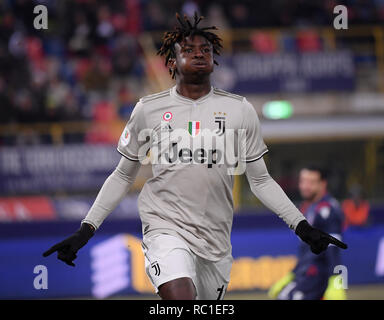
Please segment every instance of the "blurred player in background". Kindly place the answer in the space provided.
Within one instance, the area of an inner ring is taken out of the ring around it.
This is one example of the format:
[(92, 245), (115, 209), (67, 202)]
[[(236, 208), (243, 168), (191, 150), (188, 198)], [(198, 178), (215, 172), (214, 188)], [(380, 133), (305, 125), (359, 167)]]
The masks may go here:
[[(118, 144), (118, 151), (123, 155), (117, 168), (105, 182), (92, 207), (76, 233), (45, 252), (44, 257), (57, 251), (59, 259), (72, 266), (78, 250), (85, 245), (106, 218), (122, 200), (128, 192), (147, 153), (146, 139), (140, 135), (149, 128), (155, 136), (163, 132), (172, 134), (173, 130), (184, 130), (189, 135), (187, 140), (198, 135), (205, 128), (220, 135), (229, 130), (246, 129), (246, 144), (244, 157), (239, 157), (239, 162), (246, 163), (245, 171), (252, 191), (267, 207), (285, 221), (290, 228), (318, 254), (326, 249), (330, 243), (346, 248), (344, 244), (333, 237), (311, 226), (269, 174), (262, 156), (268, 151), (261, 134), (260, 123), (254, 108), (245, 98), (212, 87), (210, 77), (215, 63), (214, 54), (219, 54), (221, 39), (214, 33), (215, 27), (200, 28), (198, 24), (203, 19), (195, 14), (193, 22), (176, 15), (180, 25), (174, 30), (166, 33), (159, 54), (165, 57), (165, 63), (176, 82), (175, 86), (165, 91), (142, 98), (137, 104)], [(153, 177), (145, 183), (138, 200), (143, 236), (142, 242), (147, 274), (155, 289), (162, 299), (223, 299), (227, 288), (233, 259), (230, 238), (233, 216), (233, 174), (228, 173), (228, 163), (218, 164), (208, 155), (214, 152), (217, 156), (218, 150), (179, 148), (179, 141), (169, 145), (173, 150), (173, 156), (179, 157), (179, 162), (168, 159), (168, 163), (152, 163)], [(154, 138), (150, 148), (152, 153), (164, 140)]]
[[(335, 282), (334, 267), (341, 264), (340, 259), (340, 250), (336, 246), (332, 245), (324, 252), (318, 255), (314, 255), (309, 248), (301, 243), (299, 248), (298, 261), (294, 269), (287, 275), (275, 284), (269, 291), (269, 297), (285, 300), (294, 300), (345, 299), (346, 297), (344, 289), (339, 289), (335, 287)], [(327, 189), (327, 171), (319, 166), (313, 165), (309, 165), (301, 169), (299, 176), (299, 190), (303, 200), (300, 209), (310, 224), (330, 234), (337, 239), (341, 240), (344, 216), (338, 201), (331, 196)]]

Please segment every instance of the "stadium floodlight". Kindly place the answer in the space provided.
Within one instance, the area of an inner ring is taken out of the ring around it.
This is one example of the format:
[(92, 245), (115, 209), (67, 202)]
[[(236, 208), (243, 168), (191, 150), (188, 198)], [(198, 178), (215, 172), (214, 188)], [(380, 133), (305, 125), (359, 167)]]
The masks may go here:
[(262, 112), (264, 116), (265, 117), (269, 119), (286, 119), (291, 117), (293, 113), (293, 109), (292, 104), (288, 101), (280, 100), (276, 100), (278, 101), (269, 101), (264, 104), (262, 108)]

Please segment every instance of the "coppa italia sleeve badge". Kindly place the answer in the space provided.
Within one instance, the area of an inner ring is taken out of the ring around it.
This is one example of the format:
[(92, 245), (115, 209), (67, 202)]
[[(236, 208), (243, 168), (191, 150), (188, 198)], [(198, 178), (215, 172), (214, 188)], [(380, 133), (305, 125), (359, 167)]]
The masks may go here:
[(123, 146), (127, 146), (130, 140), (130, 135), (131, 137), (129, 130), (126, 128), (123, 132), (121, 138), (121, 142)]
[(165, 121), (169, 121), (171, 120), (173, 116), (171, 112), (165, 112), (163, 115), (163, 120)]

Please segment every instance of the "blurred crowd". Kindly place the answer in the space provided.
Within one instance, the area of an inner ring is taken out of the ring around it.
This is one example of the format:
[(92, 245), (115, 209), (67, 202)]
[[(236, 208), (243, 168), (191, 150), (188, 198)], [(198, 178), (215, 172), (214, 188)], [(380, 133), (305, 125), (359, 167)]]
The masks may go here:
[[(196, 0), (4, 0), (0, 4), (0, 145), (52, 143), (52, 138), (39, 135), (32, 129), (24, 134), (19, 133), (11, 139), (1, 129), (11, 127), (14, 123), (23, 124), (47, 123), (86, 120), (94, 125), (119, 119), (128, 119), (137, 100), (147, 92), (145, 63), (137, 35), (147, 31), (160, 32), (171, 29), (175, 24), (175, 11), (192, 16), (195, 11), (205, 16), (205, 24), (218, 26), (220, 30), (267, 27), (303, 27), (317, 25), (330, 27), (335, 16), (332, 9), (340, 3), (348, 7), (348, 24), (384, 24), (384, 0), (272, 0), (268, 1), (236, 0), (208, 1)], [(87, 131), (86, 135), (67, 135), (64, 142), (112, 142), (120, 132), (111, 135), (111, 126), (96, 126)], [(343, 203), (351, 224), (364, 224), (368, 214), (368, 205), (355, 196), (351, 201)], [(261, 35), (250, 35), (251, 45), (254, 50), (273, 53), (278, 47), (289, 48), (286, 44), (278, 46)], [(47, 6), (49, 21), (47, 30), (37, 30), (32, 26), (36, 15), (32, 11), (38, 3)], [(297, 41), (296, 45), (302, 50), (321, 50), (317, 37), (307, 33), (305, 37), (308, 41)], [(293, 199), (298, 198), (296, 183), (290, 176), (282, 176), (279, 182)], [(283, 164), (288, 173), (291, 166)]]
[[(331, 25), (334, 16), (333, 9), (336, 4), (344, 4), (348, 7), (349, 23), (384, 23), (384, 0), (353, 0), (341, 1), (327, 0), (219, 1), (187, 0), (165, 0), (161, 1), (143, 0), (2, 0), (0, 7), (0, 123), (26, 123), (80, 120), (91, 120), (108, 113), (112, 117), (128, 117), (136, 101), (142, 93), (145, 70), (137, 35), (145, 31), (163, 31), (173, 27), (175, 21), (174, 16), (176, 11), (190, 15), (196, 11), (205, 16), (208, 24), (216, 25), (223, 30), (230, 28), (241, 28), (319, 25)], [(34, 13), (33, 9), (38, 3), (48, 7), (49, 23), (48, 30), (37, 30), (33, 28)]]

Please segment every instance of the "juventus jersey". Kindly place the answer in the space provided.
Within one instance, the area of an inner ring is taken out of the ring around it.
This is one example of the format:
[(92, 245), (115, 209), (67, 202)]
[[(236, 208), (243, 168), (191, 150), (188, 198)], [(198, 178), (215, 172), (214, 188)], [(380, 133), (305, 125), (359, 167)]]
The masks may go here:
[(212, 87), (208, 94), (195, 100), (179, 95), (175, 86), (168, 90), (141, 98), (136, 105), (119, 141), (117, 149), (126, 158), (144, 163), (151, 162), (153, 177), (147, 180), (138, 198), (138, 205), (144, 238), (157, 233), (162, 233), (176, 235), (184, 239), (194, 253), (208, 260), (216, 261), (231, 252), (230, 234), (233, 220), (233, 204), (232, 191), (234, 180), (234, 174), (242, 173), (242, 164), (260, 159), (268, 150), (262, 138), (259, 120), (255, 109), (244, 97), (229, 93)]

